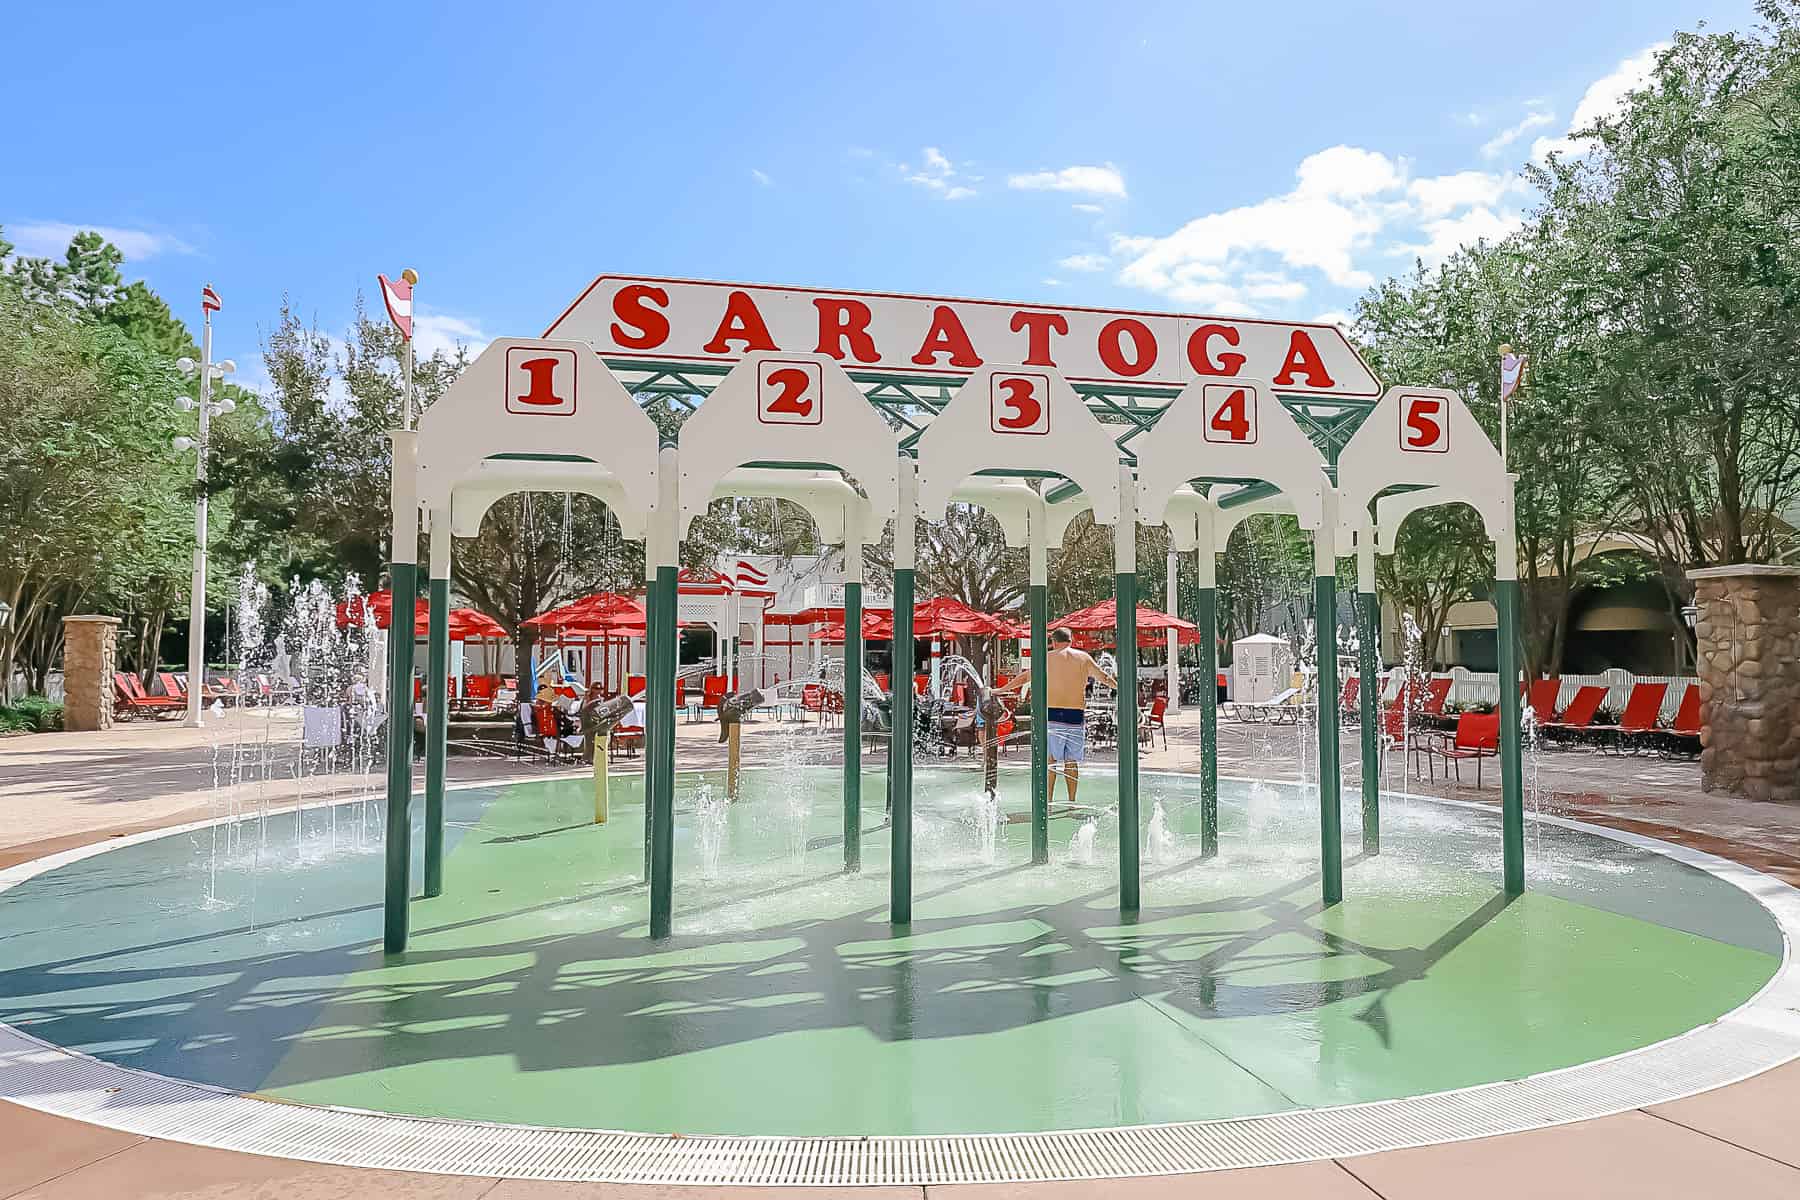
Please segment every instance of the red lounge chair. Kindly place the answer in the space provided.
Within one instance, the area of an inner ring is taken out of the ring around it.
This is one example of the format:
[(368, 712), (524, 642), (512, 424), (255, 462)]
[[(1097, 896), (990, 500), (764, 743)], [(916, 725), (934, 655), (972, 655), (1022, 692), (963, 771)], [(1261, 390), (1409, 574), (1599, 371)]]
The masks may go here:
[(1161, 731), (1164, 749), (1168, 748), (1166, 729), (1166, 712), (1168, 704), (1166, 695), (1158, 695), (1151, 703), (1145, 727), (1146, 743), (1150, 734), (1156, 731)]
[(644, 739), (644, 729), (639, 725), (620, 725), (613, 730), (608, 747), (609, 758), (623, 754), (627, 756), (635, 756), (636, 752), (642, 747)]
[(1664, 757), (1689, 756), (1698, 755), (1701, 749), (1701, 704), (1700, 689), (1697, 683), (1690, 683), (1683, 694), (1671, 726), (1642, 736), (1650, 742), (1651, 747)]
[(1583, 685), (1557, 719), (1540, 721), (1540, 730), (1547, 738), (1557, 741), (1573, 741), (1584, 737), (1592, 727), (1592, 722), (1607, 694), (1607, 688), (1600, 685)]
[(1432, 678), (1427, 685), (1426, 694), (1420, 708), (1420, 714), (1429, 717), (1441, 717), (1453, 683), (1451, 678)]
[(801, 706), (805, 712), (820, 714), (822, 724), (824, 712), (824, 689), (822, 684), (805, 684), (802, 689)]
[(1348, 724), (1356, 723), (1358, 718), (1358, 703), (1360, 692), (1360, 677), (1352, 675), (1345, 678), (1339, 700), (1340, 722)]
[(686, 707), (686, 678), (676, 677), (674, 691), (674, 707), (678, 709)]
[(878, 687), (884, 692), (889, 691), (891, 686), (891, 676), (887, 673), (875, 672), (874, 679)]
[(1661, 682), (1634, 683), (1618, 725), (1590, 726), (1591, 731), (1598, 736), (1598, 744), (1605, 748), (1622, 750), (1637, 748), (1642, 744), (1638, 736), (1657, 729), (1662, 704), (1669, 684)]
[(727, 679), (722, 675), (709, 675), (704, 678), (701, 706), (702, 710), (711, 710), (716, 712), (726, 695)]
[(917, 694), (921, 695), (925, 694), (929, 685), (929, 674), (919, 674), (914, 676), (915, 690)]
[(115, 695), (119, 705), (121, 715), (178, 715), (185, 710), (185, 705), (181, 699), (171, 696), (151, 696), (145, 693), (136, 675), (124, 672), (114, 672)]
[(1557, 702), (1561, 687), (1560, 676), (1530, 681), (1525, 703), (1536, 713), (1536, 719), (1540, 726), (1556, 720)]
[(627, 685), (626, 694), (634, 699), (646, 697), (647, 688), (646, 677), (641, 675), (629, 675)]
[(1460, 784), (1460, 761), (1473, 758), (1476, 762), (1477, 788), (1481, 786), (1481, 759), (1496, 756), (1499, 736), (1499, 713), (1463, 713), (1458, 715), (1454, 734), (1439, 733), (1421, 746), (1429, 762), (1439, 757), (1446, 761), (1447, 773), (1453, 767)]

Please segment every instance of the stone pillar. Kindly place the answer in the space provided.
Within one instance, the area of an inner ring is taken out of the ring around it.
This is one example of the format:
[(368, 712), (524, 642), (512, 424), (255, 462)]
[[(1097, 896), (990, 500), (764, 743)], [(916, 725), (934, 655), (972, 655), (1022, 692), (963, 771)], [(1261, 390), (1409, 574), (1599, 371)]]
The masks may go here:
[(114, 697), (112, 677), (116, 669), (116, 630), (120, 623), (118, 618), (101, 615), (77, 615), (64, 618), (64, 728), (73, 731), (110, 729), (114, 723)]
[(1702, 787), (1705, 792), (1724, 791), (1757, 800), (1800, 803), (1800, 617), (1800, 567), (1738, 564), (1692, 571), (1688, 577), (1696, 582), (1696, 655), (1702, 700)]

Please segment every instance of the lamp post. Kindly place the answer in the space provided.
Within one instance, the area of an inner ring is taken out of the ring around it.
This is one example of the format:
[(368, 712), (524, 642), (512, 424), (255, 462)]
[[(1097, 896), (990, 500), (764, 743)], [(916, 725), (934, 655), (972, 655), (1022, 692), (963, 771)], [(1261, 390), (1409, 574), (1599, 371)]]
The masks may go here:
[(197, 439), (179, 435), (171, 442), (176, 452), (196, 451), (196, 487), (195, 542), (190, 599), (190, 612), (186, 725), (193, 728), (203, 725), (201, 699), (204, 683), (205, 653), (205, 595), (207, 564), (208, 499), (206, 489), (211, 417), (232, 412), (236, 406), (228, 396), (214, 403), (211, 398), (213, 381), (235, 372), (235, 363), (229, 359), (213, 364), (211, 317), (218, 301), (209, 284), (203, 291), (204, 318), (201, 363), (183, 356), (176, 365), (185, 377), (199, 376), (199, 401), (184, 395), (177, 398), (174, 405), (183, 412), (198, 411)]
[[(10, 703), (11, 665), (10, 659), (5, 662), (5, 675), (0, 677), (0, 703)], [(4, 634), (11, 624), (13, 609), (7, 601), (0, 599), (0, 634)]]

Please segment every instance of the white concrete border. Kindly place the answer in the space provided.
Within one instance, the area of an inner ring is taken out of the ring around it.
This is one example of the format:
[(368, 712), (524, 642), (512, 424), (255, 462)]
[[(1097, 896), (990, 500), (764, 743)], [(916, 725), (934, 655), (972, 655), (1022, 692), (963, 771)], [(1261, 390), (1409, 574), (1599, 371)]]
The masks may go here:
[[(1800, 891), (1751, 868), (1690, 848), (1566, 818), (1531, 818), (1655, 852), (1713, 875), (1750, 894), (1774, 917), (1784, 936), (1783, 962), (1769, 982), (1747, 1002), (1702, 1027), (1623, 1054), (1519, 1079), (1400, 1099), (1231, 1119), (1023, 1134), (848, 1137), (688, 1137), (500, 1124), (278, 1102), (126, 1068), (48, 1043), (0, 1023), (0, 1097), (45, 1112), (147, 1136), (230, 1150), (348, 1166), (434, 1173), (575, 1181), (707, 1185), (911, 1185), (1072, 1180), (1172, 1174), (1311, 1161), (1511, 1133), (1618, 1113), (1730, 1084), (1800, 1057), (1800, 971), (1794, 953), (1800, 934)], [(126, 846), (206, 828), (224, 817), (103, 841), (0, 871), (0, 891), (67, 864)], [(1490, 814), (1491, 808), (1474, 802), (1419, 797)], [(459, 787), (502, 786), (490, 780)]]

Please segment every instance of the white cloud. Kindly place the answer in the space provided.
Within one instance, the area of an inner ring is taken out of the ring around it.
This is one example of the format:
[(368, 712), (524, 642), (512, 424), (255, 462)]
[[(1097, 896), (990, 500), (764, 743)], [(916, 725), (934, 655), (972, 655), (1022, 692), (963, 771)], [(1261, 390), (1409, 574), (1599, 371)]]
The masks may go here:
[(1052, 277), (1046, 277), (1040, 281), (1043, 286), (1054, 287), (1059, 287), (1064, 285), (1062, 280)]
[(1120, 237), (1113, 242), (1114, 253), (1129, 257), (1120, 274), (1120, 281), (1191, 304), (1223, 299), (1244, 303), (1234, 286), (1227, 298), (1221, 291), (1222, 282), (1247, 270), (1267, 270), (1268, 259), (1288, 269), (1317, 271), (1333, 285), (1349, 288), (1367, 287), (1375, 277), (1355, 263), (1355, 253), (1371, 244), (1384, 225), (1404, 183), (1405, 164), (1378, 152), (1338, 145), (1305, 158), (1297, 167), (1295, 190), (1256, 203), (1198, 217), (1162, 238)]
[(1093, 253), (1082, 253), (1073, 255), (1060, 259), (1057, 265), (1065, 269), (1082, 272), (1097, 272), (1105, 269), (1110, 263), (1110, 259), (1105, 255)]
[(193, 248), (178, 238), (153, 232), (90, 224), (77, 224), (61, 222), (27, 222), (3, 227), (8, 241), (13, 242), (21, 255), (62, 257), (73, 237), (82, 232), (96, 232), (119, 249), (128, 263), (143, 261), (165, 253), (192, 254)]
[(1597, 80), (1588, 87), (1574, 111), (1567, 132), (1558, 138), (1540, 137), (1532, 145), (1532, 158), (1541, 160), (1552, 153), (1575, 155), (1583, 153), (1587, 148), (1584, 140), (1572, 135), (1600, 120), (1614, 115), (1621, 109), (1628, 93), (1646, 86), (1654, 70), (1657, 59), (1669, 46), (1669, 42), (1659, 42), (1620, 62), (1613, 71)]
[(480, 355), (492, 338), (481, 329), (477, 319), (421, 309), (415, 311), (413, 326), (415, 355), (426, 359), (436, 352), (441, 351), (453, 356), (458, 346), (466, 346), (470, 359)]
[(1102, 206), (1098, 204), (1088, 203), (1075, 203), (1070, 206), (1075, 211), (1086, 213), (1095, 214), (1104, 211)]
[(1390, 190), (1404, 181), (1405, 160), (1394, 160), (1381, 153), (1344, 145), (1338, 145), (1311, 155), (1302, 161), (1296, 172), (1299, 182), (1295, 195), (1355, 199)]
[(1124, 198), (1128, 195), (1122, 175), (1114, 165), (1109, 163), (1097, 166), (1071, 166), (1059, 169), (1009, 175), (1007, 186), (1014, 189), (1063, 191)]
[(773, 180), (768, 174), (761, 170), (753, 167), (750, 172), (751, 176), (756, 183), (764, 187), (769, 187), (773, 185)]
[(1434, 266), (1464, 247), (1483, 240), (1493, 242), (1505, 237), (1522, 224), (1522, 218), (1516, 213), (1498, 212), (1486, 207), (1476, 207), (1457, 216), (1425, 221), (1422, 226), (1427, 239), (1425, 244), (1410, 248), (1429, 266)]
[(1347, 330), (1352, 325), (1353, 320), (1349, 313), (1339, 310), (1330, 310), (1311, 317), (1312, 323), (1336, 325)]
[[(1500, 238), (1519, 226), (1521, 218), (1505, 201), (1522, 183), (1513, 175), (1472, 170), (1412, 179), (1407, 161), (1365, 148), (1339, 145), (1312, 154), (1297, 164), (1293, 189), (1243, 206), (1197, 216), (1165, 236), (1115, 235), (1110, 243), (1120, 282), (1220, 315), (1253, 315), (1271, 307), (1291, 313), (1319, 288), (1360, 291), (1396, 265), (1382, 260), (1417, 255), (1435, 263), (1474, 240)], [(1339, 320), (1342, 314), (1332, 309), (1328, 319)]]
[(1521, 185), (1519, 177), (1507, 174), (1491, 174), (1473, 170), (1467, 170), (1446, 175), (1414, 179), (1408, 186), (1407, 193), (1425, 218), (1441, 217), (1459, 208), (1484, 205), (1489, 206), (1497, 204), (1505, 194)]
[(906, 182), (934, 191), (948, 201), (964, 199), (977, 195), (976, 189), (967, 185), (981, 178), (960, 176), (951, 160), (936, 146), (925, 146), (921, 153), (922, 165), (915, 171), (906, 163), (898, 164), (898, 170)]
[(1536, 109), (1527, 113), (1518, 123), (1500, 132), (1480, 147), (1482, 157), (1491, 159), (1497, 157), (1531, 130), (1551, 125), (1555, 119), (1554, 113), (1545, 109)]

